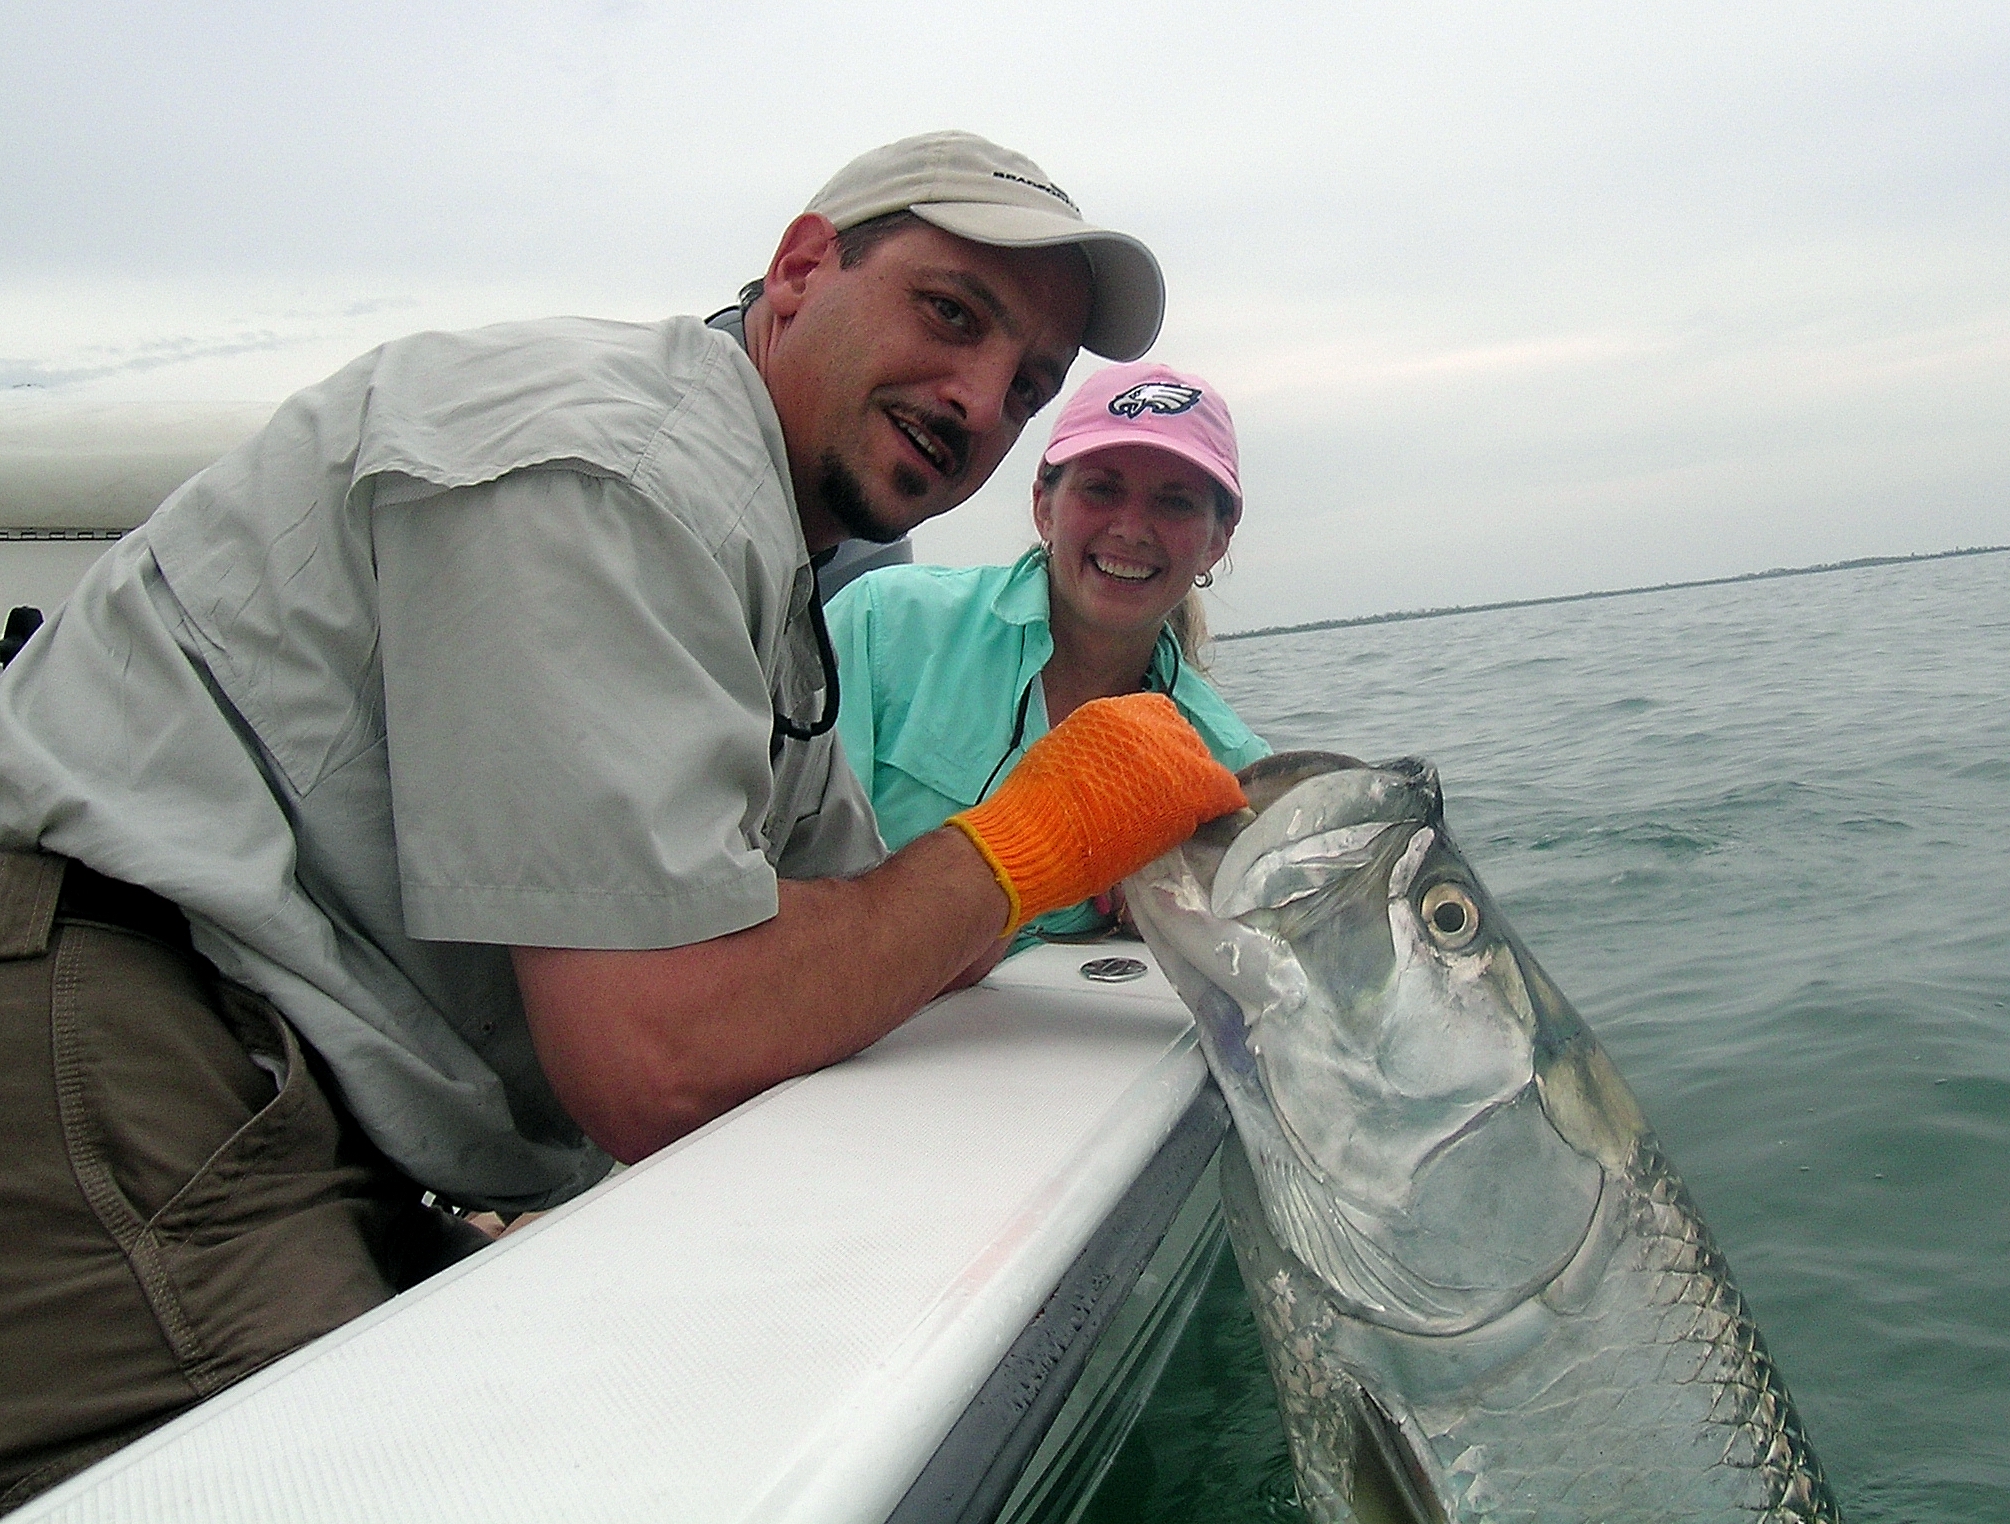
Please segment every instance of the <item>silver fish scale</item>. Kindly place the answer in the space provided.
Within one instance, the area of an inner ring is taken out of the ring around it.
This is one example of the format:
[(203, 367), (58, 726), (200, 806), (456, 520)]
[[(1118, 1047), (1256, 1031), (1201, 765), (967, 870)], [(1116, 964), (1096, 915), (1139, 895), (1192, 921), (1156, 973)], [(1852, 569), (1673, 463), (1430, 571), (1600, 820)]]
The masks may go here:
[[(1650, 1138), (1637, 1142), (1625, 1174), (1609, 1183), (1622, 1192), (1621, 1238), (1588, 1302), (1480, 1383), (1439, 1402), (1412, 1402), (1411, 1442), (1429, 1445), (1435, 1488), (1453, 1520), (1489, 1524), (1690, 1520), (1762, 1521), (1766, 1524), (1840, 1524), (1840, 1514), (1751, 1315), (1681, 1182)], [(1246, 1208), (1231, 1217), (1246, 1281), (1251, 1284), (1288, 1430), (1300, 1452), (1301, 1497), (1311, 1518), (1341, 1524), (1359, 1517), (1340, 1500), (1356, 1493), (1350, 1455), (1361, 1431), (1348, 1390), (1376, 1389), (1375, 1371), (1395, 1356), (1413, 1367), (1475, 1336), (1431, 1340), (1390, 1333), (1350, 1318), (1311, 1273), (1262, 1229), (1252, 1245)]]
[(1661, 1310), (1659, 1339), (1667, 1353), (1662, 1365), (1663, 1379), (1710, 1386), (1709, 1431), (1722, 1436), (1720, 1465), (1749, 1474), (1753, 1516), (1769, 1524), (1840, 1524), (1840, 1511), (1750, 1311), (1681, 1179), (1651, 1136), (1636, 1140), (1621, 1184), (1632, 1208), (1630, 1251), (1633, 1273), (1654, 1278), (1648, 1304)]

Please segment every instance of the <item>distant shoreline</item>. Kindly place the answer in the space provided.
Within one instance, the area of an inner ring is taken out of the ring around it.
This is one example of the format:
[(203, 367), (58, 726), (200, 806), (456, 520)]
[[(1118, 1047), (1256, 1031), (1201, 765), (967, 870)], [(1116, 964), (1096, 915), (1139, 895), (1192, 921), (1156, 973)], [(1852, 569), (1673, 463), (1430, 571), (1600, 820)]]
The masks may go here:
[(1215, 634), (1211, 639), (1220, 642), (1540, 606), (1560, 604), (1825, 573), (1863, 568), (2010, 552), (2010, 544), (1895, 556), (1866, 557), (1799, 567), (1778, 568), (1719, 577), (1553, 596), (1393, 612)]

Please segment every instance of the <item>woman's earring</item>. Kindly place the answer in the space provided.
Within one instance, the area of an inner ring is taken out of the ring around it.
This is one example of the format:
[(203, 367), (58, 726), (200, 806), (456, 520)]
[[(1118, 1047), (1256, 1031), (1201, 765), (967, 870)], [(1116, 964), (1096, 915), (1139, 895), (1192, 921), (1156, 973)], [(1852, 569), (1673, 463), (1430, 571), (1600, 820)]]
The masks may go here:
[(1205, 589), (1211, 587), (1214, 581), (1212, 570), (1208, 569), (1196, 575), (1193, 580), (1195, 588)]
[(1045, 563), (1051, 561), (1052, 547), (1048, 542), (1042, 541), (1039, 547), (1038, 555), (1041, 562)]

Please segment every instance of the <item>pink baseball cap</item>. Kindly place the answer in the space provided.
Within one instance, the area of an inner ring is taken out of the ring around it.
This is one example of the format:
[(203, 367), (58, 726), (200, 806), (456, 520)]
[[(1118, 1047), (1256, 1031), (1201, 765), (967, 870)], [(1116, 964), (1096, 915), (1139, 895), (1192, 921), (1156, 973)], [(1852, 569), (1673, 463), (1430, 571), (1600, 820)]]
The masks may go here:
[(1177, 455), (1208, 473), (1232, 495), (1239, 513), (1243, 497), (1239, 485), (1237, 445), (1232, 418), (1219, 392), (1201, 378), (1152, 361), (1113, 365), (1089, 377), (1066, 403), (1057, 420), (1042, 460), (1056, 466), (1107, 446), (1143, 444)]

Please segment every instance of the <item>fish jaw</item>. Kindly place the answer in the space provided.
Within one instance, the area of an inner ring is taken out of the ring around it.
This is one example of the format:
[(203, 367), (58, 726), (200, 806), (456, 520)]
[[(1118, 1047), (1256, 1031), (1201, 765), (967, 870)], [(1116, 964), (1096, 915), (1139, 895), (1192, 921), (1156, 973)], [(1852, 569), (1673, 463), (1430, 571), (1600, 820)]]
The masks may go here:
[(1195, 1017), (1200, 1046), (1242, 1136), (1272, 1148), (1288, 1148), (1263, 1093), (1249, 1039), (1252, 1012), (1294, 1008), (1310, 997), (1303, 972), (1287, 945), (1265, 933), (1213, 917), (1208, 911), (1208, 889), (1186, 849), (1176, 848), (1125, 880), (1126, 902), (1164, 972)]
[[(1309, 995), (1293, 1009), (1266, 1010), (1253, 1039), (1271, 1104), (1308, 1165), (1328, 1187), (1391, 1217), (1411, 1208), (1416, 1178), (1433, 1152), (1521, 1094), (1534, 1078), (1534, 1019), (1510, 951), (1495, 943), (1473, 956), (1447, 963), (1427, 946), (1403, 893), (1439, 837), (1430, 826), (1389, 827), (1384, 867), (1362, 864), (1367, 890), (1357, 908), (1336, 906), (1329, 925), (1343, 914), (1361, 923), (1340, 937), (1304, 935), (1305, 952), (1325, 977), (1302, 973)], [(1382, 968), (1379, 986), (1359, 984), (1365, 969)], [(1344, 946), (1348, 940), (1372, 944), (1366, 954)]]
[(1577, 1253), (1600, 1193), (1601, 1170), (1549, 1126), (1535, 1081), (1535, 1015), (1510, 946), (1493, 937), (1454, 960), (1430, 945), (1409, 899), (1418, 876), (1462, 870), (1444, 837), (1436, 773), (1415, 761), (1378, 769), (1352, 764), (1298, 778), (1234, 831), (1168, 854), (1135, 879), (1128, 895), (1140, 927), (1198, 1018), (1203, 1043), (1260, 1180), (1271, 1229), (1359, 1318), (1437, 1336), (1476, 1328), (1536, 1293)]

